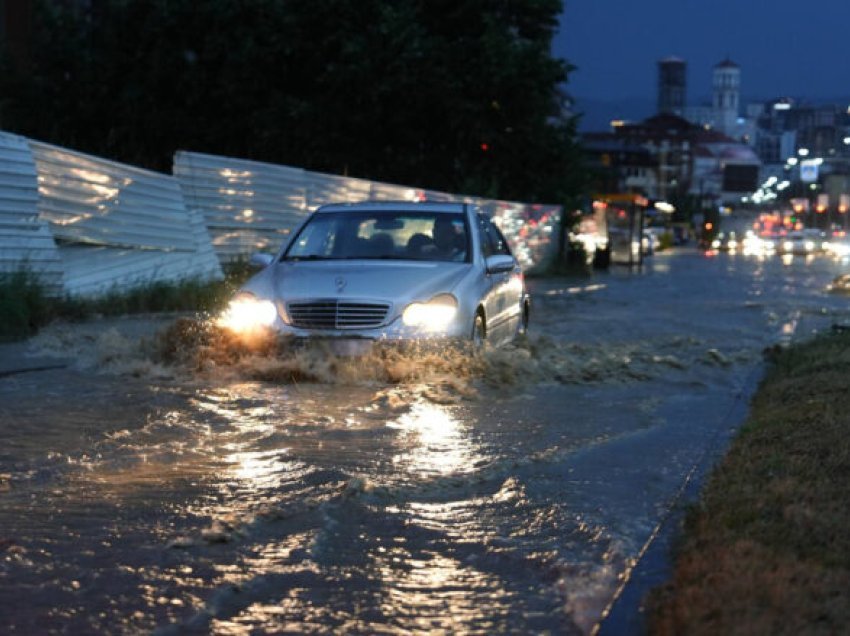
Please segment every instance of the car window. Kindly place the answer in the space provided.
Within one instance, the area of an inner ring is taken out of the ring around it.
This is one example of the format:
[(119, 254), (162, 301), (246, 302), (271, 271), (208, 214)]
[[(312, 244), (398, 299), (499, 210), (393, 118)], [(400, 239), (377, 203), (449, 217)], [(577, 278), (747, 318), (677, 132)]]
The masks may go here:
[(482, 230), (482, 250), (485, 257), (493, 255), (511, 255), (510, 249), (506, 240), (501, 232), (490, 219), (482, 215), (479, 218)]
[(355, 210), (314, 214), (297, 235), (283, 256), (283, 260), (326, 259), (392, 259), (448, 261), (465, 262), (469, 260), (469, 240), (465, 216), (460, 213), (422, 212), (415, 210), (393, 211), (394, 210)]
[(338, 220), (329, 216), (315, 216), (300, 232), (288, 250), (288, 255), (295, 257), (330, 257), (333, 251), (335, 239), (338, 233)]
[(437, 214), (434, 219), (430, 231), (430, 242), (421, 252), (425, 259), (462, 262), (468, 260), (469, 251), (468, 246), (468, 234), (466, 230), (466, 223), (463, 216), (459, 214)]
[(479, 214), (477, 219), (478, 223), (482, 254), (486, 258), (494, 254), (493, 246), (489, 237), (487, 228), (489, 224), (489, 220), (483, 215)]

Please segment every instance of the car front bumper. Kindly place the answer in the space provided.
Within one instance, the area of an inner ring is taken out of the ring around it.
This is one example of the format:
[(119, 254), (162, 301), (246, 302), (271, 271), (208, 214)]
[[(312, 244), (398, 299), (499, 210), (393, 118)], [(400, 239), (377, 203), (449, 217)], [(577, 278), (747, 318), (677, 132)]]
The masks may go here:
[(439, 342), (463, 339), (469, 339), (471, 332), (471, 326), (467, 328), (463, 318), (459, 317), (452, 321), (446, 328), (436, 331), (405, 325), (400, 317), (385, 326), (365, 329), (307, 329), (294, 327), (278, 319), (272, 327), (275, 332), (282, 336), (300, 340), (311, 340), (331, 342), (355, 342), (359, 341), (400, 343), (405, 342), (427, 342), (432, 341)]

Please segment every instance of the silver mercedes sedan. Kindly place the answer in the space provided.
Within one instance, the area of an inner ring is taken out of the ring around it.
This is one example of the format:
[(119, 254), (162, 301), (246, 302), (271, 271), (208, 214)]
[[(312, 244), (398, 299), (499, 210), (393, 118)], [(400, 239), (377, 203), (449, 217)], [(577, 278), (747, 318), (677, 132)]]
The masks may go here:
[(500, 230), (474, 206), (461, 203), (364, 202), (321, 206), (300, 225), (277, 255), (256, 255), (251, 260), (264, 267), (239, 290), (222, 318), (222, 324), (242, 333), (266, 328), (297, 338), (329, 338), (341, 343), (364, 345), (371, 342), (446, 339), (502, 345), (527, 330), (530, 301), (520, 267)]

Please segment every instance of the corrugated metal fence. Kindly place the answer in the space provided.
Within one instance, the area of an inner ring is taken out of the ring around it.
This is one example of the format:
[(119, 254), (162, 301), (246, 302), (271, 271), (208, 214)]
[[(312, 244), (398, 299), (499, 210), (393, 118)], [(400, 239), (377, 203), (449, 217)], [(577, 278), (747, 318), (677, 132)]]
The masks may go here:
[(258, 250), (276, 250), (288, 233), (293, 230), (306, 214), (326, 203), (372, 200), (420, 201), (425, 200), (470, 202), (482, 206), (502, 229), (526, 270), (543, 269), (554, 256), (561, 206), (531, 205), (501, 201), (494, 201), (360, 179), (325, 174), (272, 164), (181, 151), (175, 154), (174, 174), (181, 186), (187, 207), (205, 218), (216, 252), (223, 261), (238, 259)]
[(7, 272), (26, 269), (40, 276), (50, 292), (57, 294), (92, 295), (154, 282), (188, 279), (221, 279), (222, 272), (202, 217), (186, 209), (178, 182), (173, 177), (0, 132), (0, 207), (3, 220), (0, 232), (0, 271)]
[(50, 291), (56, 294), (91, 295), (153, 282), (195, 278), (218, 279), (222, 276), (220, 263), (242, 258), (260, 250), (275, 251), (289, 232), (311, 211), (324, 203), (362, 200), (463, 201), (480, 204), (503, 230), (526, 270), (541, 269), (554, 255), (560, 207), (485, 200), (360, 179), (310, 172), (297, 168), (181, 151), (175, 154), (173, 177), (0, 132), (0, 273), (25, 269), (39, 276)]
[(39, 277), (50, 293), (57, 294), (64, 290), (63, 267), (55, 241), (46, 223), (39, 219), (37, 207), (38, 197), (37, 174), (27, 140), (22, 137), (0, 132), (0, 272), (26, 271)]
[(220, 264), (213, 250), (203, 218), (186, 208), (179, 185), (174, 177), (32, 141), (30, 145), (38, 176), (39, 193), (38, 206), (39, 217), (48, 224), (59, 245), (65, 269), (65, 291), (73, 295), (86, 295), (158, 281), (177, 281), (183, 279), (220, 279), (222, 275)]

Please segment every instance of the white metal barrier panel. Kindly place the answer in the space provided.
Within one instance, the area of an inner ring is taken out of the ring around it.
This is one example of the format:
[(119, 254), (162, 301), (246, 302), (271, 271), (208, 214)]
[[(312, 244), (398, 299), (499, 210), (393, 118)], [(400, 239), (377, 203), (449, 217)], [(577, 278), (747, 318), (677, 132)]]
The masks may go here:
[(306, 213), (306, 182), (303, 170), (243, 160), (180, 151), (175, 154), (173, 172), (181, 188), (187, 208), (203, 218), (217, 253), (222, 260), (227, 261), (258, 251), (273, 251)]
[(61, 294), (64, 289), (62, 264), (57, 246), (46, 224), (38, 219), (38, 190), (36, 169), (27, 139), (0, 131), (0, 273), (11, 273), (25, 271), (38, 277), (49, 293)]
[(173, 177), (34, 141), (29, 141), (38, 174), (38, 216), (48, 223), (53, 236), (59, 241), (65, 274), (65, 291), (72, 295), (89, 295), (161, 281), (174, 282), (186, 279), (221, 279), (222, 272), (202, 218), (185, 208), (179, 184)]
[(526, 272), (533, 273), (543, 271), (551, 264), (556, 256), (558, 247), (558, 235), (562, 211), (562, 206), (537, 204), (524, 204), (500, 201), (479, 201), (483, 208), (500, 228), (508, 241), (515, 255)]
[(280, 165), (181, 151), (175, 154), (174, 173), (181, 186), (187, 207), (204, 217), (216, 251), (223, 261), (244, 258), (257, 251), (275, 251), (286, 237), (309, 212), (326, 203), (355, 202), (367, 200), (400, 201), (462, 201), (481, 205), (501, 228), (526, 272), (544, 269), (555, 254), (561, 206), (531, 205), (500, 201), (493, 201), (397, 185), (307, 171)]
[(80, 243), (172, 251), (176, 250), (193, 251), (196, 247), (196, 242), (186, 218), (186, 214), (178, 183), (171, 176), (147, 171), (31, 140), (30, 145), (36, 165), (38, 177), (40, 218), (50, 223), (54, 237), (59, 240)]
[(154, 282), (222, 278), (220, 262), (243, 258), (257, 251), (274, 251), (309, 212), (326, 203), (372, 200), (436, 201), (461, 201), (481, 205), (501, 228), (526, 271), (542, 269), (555, 254), (561, 207), (494, 201), (348, 177), (309, 172), (298, 168), (181, 151), (175, 154), (173, 177), (0, 132), (0, 273), (24, 269), (38, 275), (53, 294), (90, 295)]
[(222, 272), (202, 217), (186, 209), (180, 188), (173, 176), (156, 173), (0, 132), (0, 270), (25, 269), (39, 276), (52, 294), (89, 295), (162, 281), (174, 282), (185, 279), (221, 279)]

